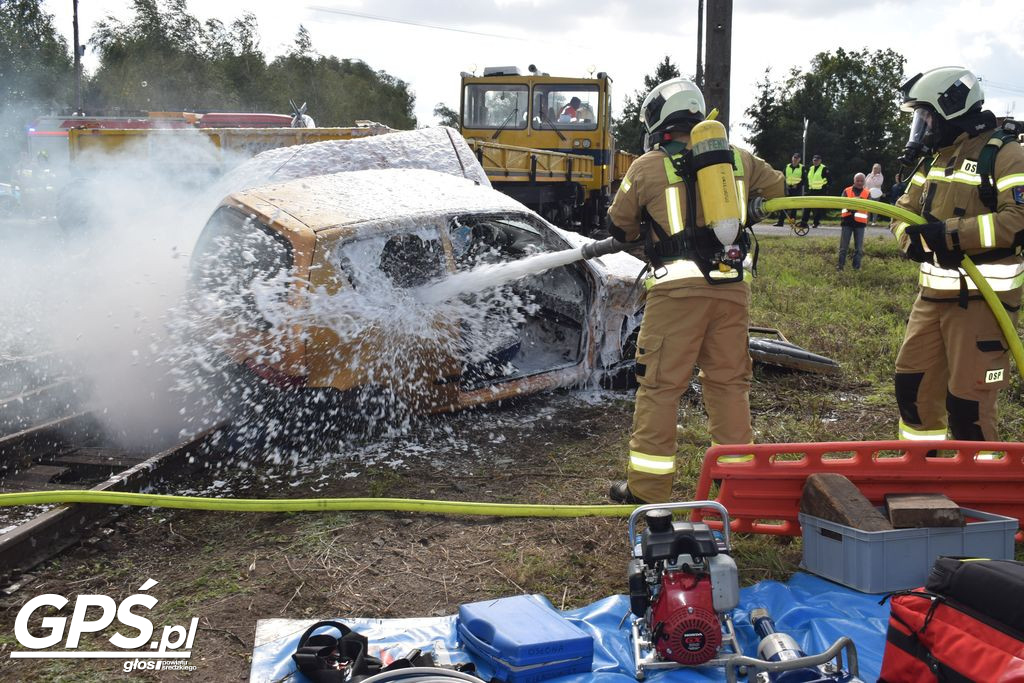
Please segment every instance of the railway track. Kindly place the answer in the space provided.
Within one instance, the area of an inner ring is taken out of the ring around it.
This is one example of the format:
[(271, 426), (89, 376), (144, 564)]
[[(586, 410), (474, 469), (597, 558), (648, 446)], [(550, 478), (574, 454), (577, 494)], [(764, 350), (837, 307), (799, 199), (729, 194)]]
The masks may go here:
[[(136, 491), (159, 486), (162, 479), (186, 473), (205, 449), (215, 427), (170, 448), (128, 449), (115, 445), (92, 412), (83, 409), (84, 383), (53, 353), (16, 357), (0, 357), (0, 398), (0, 430), (0, 492), (64, 489), (87, 489), (117, 491)], [(110, 506), (77, 504), (64, 506), (36, 506), (0, 508), (0, 580), (28, 570), (80, 541), (92, 526), (112, 516), (116, 510)]]
[(55, 353), (44, 352), (37, 354), (14, 356), (0, 354), (0, 437), (15, 433), (74, 413), (88, 391), (87, 383), (71, 366), (67, 361)]
[[(119, 448), (104, 440), (99, 423), (91, 413), (83, 412), (48, 422), (0, 439), (0, 492), (58, 489), (88, 489), (104, 491), (137, 491), (159, 487), (163, 480), (188, 473), (200, 460), (217, 428), (210, 429), (170, 448), (157, 451), (132, 451)], [(63, 506), (34, 506), (0, 509), (0, 578), (7, 578), (30, 569), (80, 541), (90, 528), (117, 512), (113, 506), (72, 504)]]

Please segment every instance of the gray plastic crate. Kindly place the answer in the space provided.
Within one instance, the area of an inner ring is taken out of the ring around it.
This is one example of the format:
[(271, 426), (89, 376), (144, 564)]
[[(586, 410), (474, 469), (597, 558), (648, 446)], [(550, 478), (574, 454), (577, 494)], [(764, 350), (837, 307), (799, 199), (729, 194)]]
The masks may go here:
[(872, 532), (864, 531), (802, 513), (798, 515), (803, 537), (803, 569), (856, 590), (868, 593), (882, 593), (919, 587), (923, 585), (936, 558), (940, 556), (970, 556), (994, 559), (1014, 559), (1014, 536), (1018, 529), (1018, 520), (1014, 518), (963, 508), (964, 518), (978, 520), (959, 527), (899, 529)]

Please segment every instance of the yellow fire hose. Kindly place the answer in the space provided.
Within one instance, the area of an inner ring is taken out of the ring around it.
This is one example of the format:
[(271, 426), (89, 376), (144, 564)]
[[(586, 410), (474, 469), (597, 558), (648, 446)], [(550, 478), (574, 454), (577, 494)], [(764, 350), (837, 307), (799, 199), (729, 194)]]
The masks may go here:
[[(914, 213), (896, 206), (872, 200), (856, 198), (815, 196), (800, 196), (779, 198), (765, 201), (760, 208), (767, 214), (780, 210), (806, 208), (821, 208), (830, 209), (853, 208), (890, 217), (911, 224), (923, 224), (927, 222), (924, 218)], [(994, 315), (1011, 352), (1020, 376), (1024, 379), (1024, 348), (1013, 323), (995, 292), (970, 258), (965, 255), (960, 266), (968, 275), (979, 291)]]
[(631, 505), (554, 505), (493, 503), (393, 498), (320, 498), (298, 499), (235, 499), (85, 490), (57, 490), (0, 494), (0, 507), (26, 505), (84, 503), (234, 512), (379, 511), (510, 517), (627, 517), (636, 507)]
[[(629, 515), (636, 507), (629, 505), (549, 505), (492, 503), (390, 498), (239, 499), (215, 498), (122, 492), (80, 490), (0, 493), (0, 507), (26, 505), (85, 503), (235, 512), (371, 511), (410, 512), (442, 514), (511, 517), (613, 517)], [(787, 209), (810, 208), (858, 208), (914, 224), (924, 224), (926, 220), (912, 212), (884, 203), (856, 198), (814, 196), (810, 197), (790, 197), (767, 200), (761, 207), (765, 214)], [(1000, 301), (972, 261), (965, 255), (961, 265), (975, 284), (995, 315), (1019, 370), (1024, 378), (1024, 349), (1014, 327)]]

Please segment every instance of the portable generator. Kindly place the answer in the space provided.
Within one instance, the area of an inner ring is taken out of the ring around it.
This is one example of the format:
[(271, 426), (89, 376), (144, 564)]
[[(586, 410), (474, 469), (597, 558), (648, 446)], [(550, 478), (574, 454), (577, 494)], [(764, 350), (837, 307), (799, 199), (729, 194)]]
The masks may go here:
[[(637, 680), (643, 680), (648, 669), (669, 669), (683, 667), (724, 666), (728, 660), (741, 654), (730, 613), (739, 603), (738, 569), (730, 553), (728, 511), (714, 500), (647, 505), (636, 508), (630, 516), (628, 531), (632, 557), (627, 568), (632, 618), (631, 633)], [(717, 538), (707, 524), (673, 520), (673, 511), (682, 509), (710, 509), (722, 517), (723, 525), (721, 540)], [(638, 538), (636, 531), (637, 521), (643, 515), (647, 527)]]

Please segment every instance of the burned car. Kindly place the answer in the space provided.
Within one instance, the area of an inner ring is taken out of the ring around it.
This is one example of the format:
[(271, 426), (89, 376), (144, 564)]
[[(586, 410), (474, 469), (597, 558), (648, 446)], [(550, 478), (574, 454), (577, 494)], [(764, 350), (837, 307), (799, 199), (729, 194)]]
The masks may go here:
[[(448, 411), (555, 388), (630, 376), (631, 342), (639, 325), (643, 289), (633, 287), (641, 262), (625, 254), (561, 266), (496, 287), (487, 284), (487, 266), (572, 248), (571, 238), (507, 196), (468, 179), (429, 170), (392, 168), (321, 175), (256, 187), (229, 195), (213, 213), (195, 247), (191, 264), (192, 283), (212, 325), (208, 337), (231, 361), (268, 381), (284, 386), (338, 390), (365, 402), (368, 395), (390, 395), (418, 413)], [(453, 296), (438, 300), (423, 294), (460, 271), (482, 275)]]
[[(455, 132), (443, 128), (403, 132), (352, 141), (319, 143), (263, 153), (228, 176), (235, 187), (213, 212), (195, 246), (190, 267), (194, 304), (202, 322), (200, 336), (230, 367), (279, 387), (320, 390), (360, 405), (396, 404), (418, 413), (451, 411), (555, 388), (592, 384), (619, 388), (634, 384), (633, 359), (645, 292), (636, 280), (644, 264), (624, 252), (587, 261), (564, 259), (561, 265), (538, 272), (525, 266), (517, 279), (503, 283), (490, 277), (493, 269), (579, 248), (588, 239), (556, 228), (516, 201), (493, 189), (467, 146)], [(839, 366), (790, 344), (779, 334), (779, 341), (753, 337), (750, 346), (754, 360), (815, 371), (832, 371)]]

